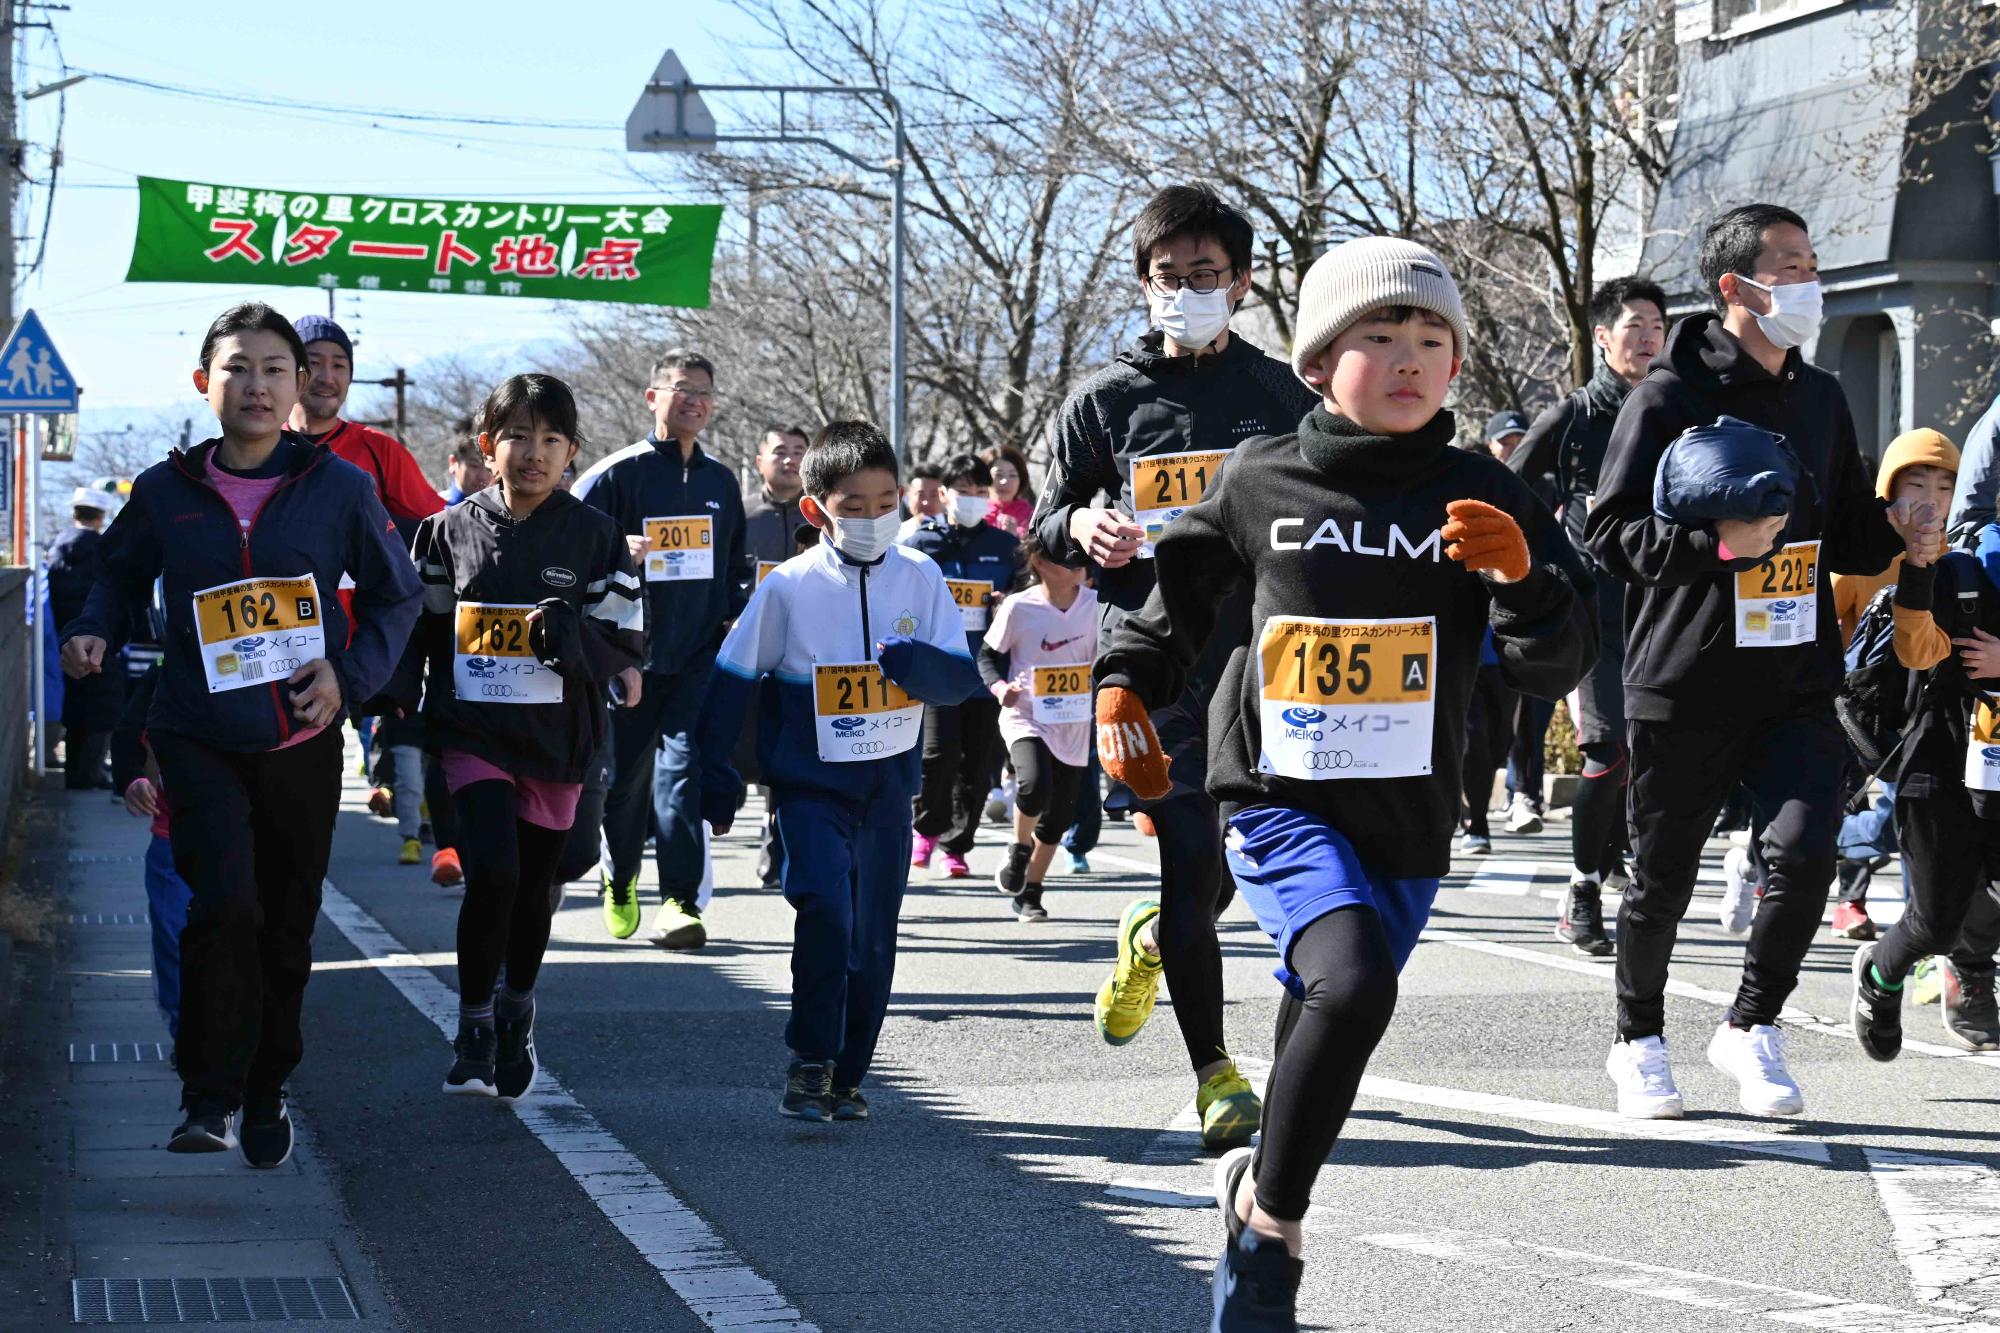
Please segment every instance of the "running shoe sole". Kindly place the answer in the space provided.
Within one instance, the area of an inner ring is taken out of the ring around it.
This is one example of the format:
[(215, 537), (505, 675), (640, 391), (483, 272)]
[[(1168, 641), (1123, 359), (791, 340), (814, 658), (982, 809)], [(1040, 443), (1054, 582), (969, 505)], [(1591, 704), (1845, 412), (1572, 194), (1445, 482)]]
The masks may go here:
[(454, 1084), (447, 1079), (442, 1086), (442, 1090), (446, 1095), (494, 1097), (498, 1095), (497, 1083), (474, 1078), (461, 1083)]
[[(1804, 1114), (1804, 1101), (1802, 1092), (1795, 1092), (1765, 1104), (1752, 1104), (1744, 1088), (1743, 1080), (1716, 1057), (1716, 1039), (1712, 1037), (1707, 1052), (1710, 1065), (1728, 1078), (1737, 1082), (1739, 1106), (1749, 1115), (1760, 1117), (1791, 1117)], [(1716, 1033), (1720, 1037), (1721, 1027)]]
[(1227, 1152), (1216, 1161), (1213, 1176), (1216, 1203), (1224, 1221), (1228, 1240), (1232, 1245), (1239, 1239), (1245, 1225), (1235, 1212), (1234, 1199), (1243, 1176), (1250, 1168), (1255, 1152), (1251, 1147), (1238, 1147)]
[(239, 1143), (232, 1126), (219, 1138), (203, 1129), (189, 1128), (179, 1131), (171, 1138), (167, 1148), (170, 1152), (186, 1154), (227, 1152), (237, 1150)]

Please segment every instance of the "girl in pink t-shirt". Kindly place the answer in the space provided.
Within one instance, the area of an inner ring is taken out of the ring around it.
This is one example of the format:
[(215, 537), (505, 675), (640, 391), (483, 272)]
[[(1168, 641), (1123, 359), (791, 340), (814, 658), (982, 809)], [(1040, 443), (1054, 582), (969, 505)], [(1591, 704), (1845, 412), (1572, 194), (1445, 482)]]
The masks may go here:
[(1018, 782), (1013, 845), (995, 884), (1012, 898), (1016, 917), (1030, 922), (1048, 919), (1042, 904), (1043, 881), (1059, 841), (1073, 814), (1080, 785), (1085, 779), (1093, 723), (1090, 678), (1098, 630), (1098, 599), (1085, 583), (1083, 570), (1055, 562), (1032, 533), (1023, 541), (1023, 555), (1036, 583), (1001, 603), (981, 644), (978, 665), (990, 691), (1001, 703), (1000, 727)]

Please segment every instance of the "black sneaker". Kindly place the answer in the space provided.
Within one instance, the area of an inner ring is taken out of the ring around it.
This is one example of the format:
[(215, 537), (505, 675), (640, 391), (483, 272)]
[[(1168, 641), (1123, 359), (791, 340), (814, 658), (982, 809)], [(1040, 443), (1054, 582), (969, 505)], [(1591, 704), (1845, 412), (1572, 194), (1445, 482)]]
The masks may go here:
[(534, 1011), (532, 1001), (527, 1014), (519, 1019), (496, 1015), (495, 1089), (501, 1100), (512, 1101), (525, 1097), (533, 1087), (539, 1068), (533, 1036)]
[(2000, 1050), (2000, 1010), (1996, 1009), (1995, 972), (1990, 968), (1978, 970), (1957, 967), (1947, 958), (1940, 957), (1937, 961), (1944, 978), (1940, 999), (1944, 1031), (1954, 1044), (1969, 1050), (1982, 1051)]
[(283, 1165), (291, 1154), (295, 1142), (285, 1094), (281, 1090), (272, 1096), (247, 1096), (242, 1110), (239, 1134), (241, 1156), (252, 1168), (269, 1169)]
[(1216, 1266), (1213, 1281), (1213, 1312), (1212, 1333), (1298, 1333), (1296, 1299), (1303, 1272), (1303, 1261), (1291, 1256), (1282, 1241), (1246, 1230), (1228, 1242)]
[(831, 1118), (836, 1121), (856, 1121), (867, 1120), (870, 1114), (868, 1105), (858, 1087), (845, 1088), (834, 1088), (831, 1093)]
[(1014, 896), (1012, 902), (1012, 909), (1017, 919), (1024, 923), (1036, 923), (1048, 921), (1048, 914), (1042, 905), (1043, 888), (1039, 885), (1030, 885)]
[(456, 1058), (444, 1081), (443, 1090), (445, 1094), (495, 1096), (497, 1092), (496, 1071), (496, 1036), (494, 1027), (486, 1023), (462, 1024), (453, 1044)]
[(1233, 1247), (1240, 1238), (1245, 1225), (1237, 1213), (1234, 1201), (1239, 1191), (1242, 1178), (1249, 1170), (1254, 1160), (1254, 1149), (1246, 1146), (1232, 1149), (1226, 1152), (1217, 1160), (1214, 1170), (1214, 1177), (1216, 1201), (1225, 1223), (1228, 1242)]
[(236, 1149), (239, 1145), (234, 1128), (235, 1116), (214, 1103), (203, 1102), (185, 1108), (184, 1122), (175, 1129), (167, 1146), (167, 1151), (179, 1153), (203, 1153), (224, 1152)]
[(834, 1111), (831, 1067), (823, 1063), (795, 1060), (789, 1066), (786, 1087), (781, 1099), (780, 1110), (783, 1115), (804, 1120), (823, 1121), (830, 1119)]
[(1853, 990), (1850, 1006), (1850, 1021), (1857, 1041), (1869, 1057), (1880, 1062), (1889, 1062), (1897, 1058), (1902, 1046), (1901, 989), (1890, 991), (1878, 985), (1874, 979), (1871, 966), (1877, 945), (1870, 943), (1857, 948), (1851, 962)]
[(1600, 891), (1597, 882), (1580, 878), (1572, 882), (1567, 890), (1555, 935), (1583, 954), (1594, 957), (1607, 956), (1614, 951), (1614, 944), (1604, 931)]
[(1025, 878), (1033, 847), (1024, 843), (1015, 843), (1010, 846), (1007, 859), (996, 871), (994, 881), (996, 889), (1004, 895), (1018, 897), (1027, 885)]

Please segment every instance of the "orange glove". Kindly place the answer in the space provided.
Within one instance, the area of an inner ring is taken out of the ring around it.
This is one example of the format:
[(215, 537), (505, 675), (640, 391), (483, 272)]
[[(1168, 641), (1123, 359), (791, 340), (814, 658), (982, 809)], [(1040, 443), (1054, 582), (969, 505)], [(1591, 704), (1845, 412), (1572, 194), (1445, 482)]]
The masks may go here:
[(1170, 791), (1169, 764), (1144, 705), (1130, 689), (1115, 686), (1099, 689), (1096, 699), (1099, 759), (1106, 773), (1132, 790), (1141, 800), (1163, 799)]
[(1530, 569), (1529, 551), (1520, 527), (1510, 515), (1495, 506), (1476, 500), (1458, 500), (1447, 504), (1449, 520), (1441, 530), (1447, 556), (1461, 563), (1468, 571), (1490, 571), (1500, 582), (1513, 583), (1526, 577)]

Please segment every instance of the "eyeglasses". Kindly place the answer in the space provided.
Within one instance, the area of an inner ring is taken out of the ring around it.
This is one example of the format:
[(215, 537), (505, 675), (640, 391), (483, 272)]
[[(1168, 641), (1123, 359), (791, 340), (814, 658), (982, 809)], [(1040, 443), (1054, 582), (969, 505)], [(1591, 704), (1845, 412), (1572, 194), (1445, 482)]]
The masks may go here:
[(688, 399), (695, 402), (717, 402), (720, 396), (714, 389), (696, 389), (670, 384), (656, 384), (649, 387)]
[(1211, 293), (1223, 283), (1225, 275), (1234, 270), (1228, 269), (1196, 269), (1185, 275), (1164, 272), (1148, 274), (1144, 280), (1145, 286), (1156, 294), (1171, 295), (1184, 287), (1199, 294)]

